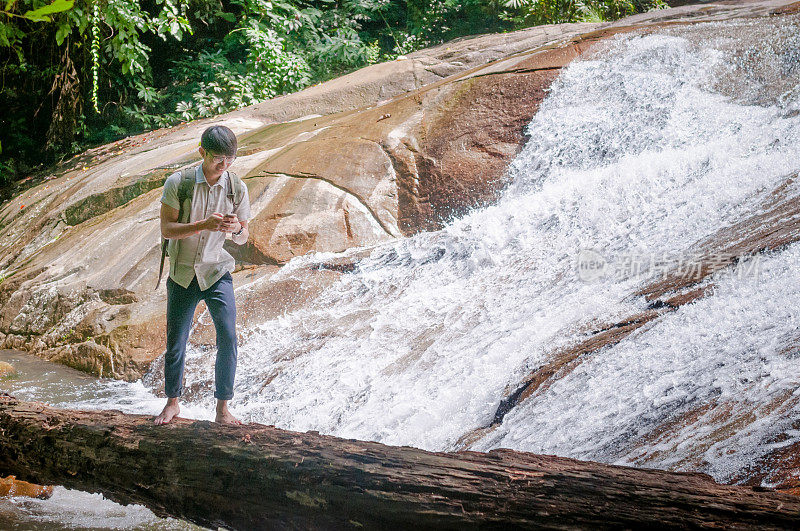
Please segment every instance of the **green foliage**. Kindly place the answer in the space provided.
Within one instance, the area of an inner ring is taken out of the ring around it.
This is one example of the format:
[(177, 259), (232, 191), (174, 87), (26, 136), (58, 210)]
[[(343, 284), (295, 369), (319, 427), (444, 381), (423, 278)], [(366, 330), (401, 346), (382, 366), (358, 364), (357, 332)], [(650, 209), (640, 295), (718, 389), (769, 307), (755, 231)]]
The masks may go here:
[[(92, 7), (91, 22), (91, 49), (92, 75), (92, 85), (91, 100), (95, 112), (99, 114), (99, 102), (98, 98), (100, 61), (99, 57), (100, 45), (100, 31), (99, 27), (100, 21), (99, 6), (96, 2)], [(62, 42), (65, 37), (66, 31), (61, 38)], [(59, 39), (58, 32), (56, 36), (57, 42)]]
[(232, 62), (223, 50), (201, 53), (198, 59), (179, 60), (172, 71), (176, 79), (195, 80), (183, 86), (185, 97), (175, 105), (176, 118), (186, 120), (218, 114), (237, 108), (261, 102), (280, 94), (299, 90), (309, 83), (309, 67), (303, 58), (285, 50), (283, 40), (272, 30), (263, 30), (254, 25), (243, 32), (244, 42), (248, 50), (247, 60), (245, 64)]
[[(13, 170), (13, 159), (7, 162), (0, 160), (0, 188), (9, 186), (12, 182)], [(2, 155), (2, 145), (0, 142), (0, 155)], [(0, 275), (0, 284), (3, 279), (2, 275)]]
[(663, 0), (506, 0), (504, 4), (506, 10), (502, 16), (517, 26), (572, 22), (600, 22), (610, 20), (614, 20), (640, 12), (668, 7)]
[[(50, 4), (46, 5), (33, 10), (29, 10), (24, 13), (22, 17), (35, 22), (47, 22), (51, 21), (50, 15), (68, 10), (72, 8), (74, 4), (74, 0), (55, 0)], [(13, 5), (14, 1), (10, 0), (7, 5), (7, 11)]]
[[(170, 70), (172, 80), (177, 80), (160, 91), (140, 83), (136, 85), (139, 101), (122, 109), (129, 117), (146, 127), (167, 125), (172, 123), (220, 114), (237, 108), (261, 102), (282, 94), (302, 89), (310, 83), (311, 71), (304, 57), (287, 49), (286, 37), (268, 25), (266, 21), (286, 31), (298, 29), (303, 15), (290, 10), (295, 16), (291, 20), (278, 16), (273, 3), (259, 1), (245, 7), (250, 16), (242, 18), (240, 23), (221, 40), (215, 50), (202, 50), (194, 57), (188, 56), (175, 60)], [(268, 4), (263, 12), (253, 12), (262, 4)]]
[(49, 4), (34, 6), (34, 9), (29, 9), (19, 15), (13, 11), (17, 0), (8, 0), (5, 4), (4, 9), (0, 10), (0, 13), (8, 17), (15, 17), (28, 20), (34, 22), (47, 22), (51, 21), (50, 15), (68, 10), (73, 8), (74, 0), (54, 0)]
[(26, 5), (34, 8), (16, 14), (17, 0), (7, 0), (4, 7), (0, 12), (0, 47), (7, 47), (17, 54), (17, 58), (22, 62), (22, 54), (20, 46), (27, 34), (19, 25), (14, 23), (14, 18), (24, 22), (51, 22), (50, 15), (72, 9), (75, 0), (54, 0), (49, 4), (43, 4), (39, 2), (32, 3), (28, 1)]

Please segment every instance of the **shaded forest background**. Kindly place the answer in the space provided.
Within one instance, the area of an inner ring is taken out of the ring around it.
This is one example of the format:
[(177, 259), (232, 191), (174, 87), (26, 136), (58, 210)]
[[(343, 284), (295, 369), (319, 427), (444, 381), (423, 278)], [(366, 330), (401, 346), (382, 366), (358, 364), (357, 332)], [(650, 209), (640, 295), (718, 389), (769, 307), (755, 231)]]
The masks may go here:
[(373, 63), (390, 60), (416, 50), (469, 34), (510, 31), (543, 23), (612, 20), (665, 5), (660, 0), (103, 0), (1, 0), (0, 17), (0, 201), (9, 198), (19, 186), (49, 166), (87, 148), (150, 130), (247, 106), (327, 80)]

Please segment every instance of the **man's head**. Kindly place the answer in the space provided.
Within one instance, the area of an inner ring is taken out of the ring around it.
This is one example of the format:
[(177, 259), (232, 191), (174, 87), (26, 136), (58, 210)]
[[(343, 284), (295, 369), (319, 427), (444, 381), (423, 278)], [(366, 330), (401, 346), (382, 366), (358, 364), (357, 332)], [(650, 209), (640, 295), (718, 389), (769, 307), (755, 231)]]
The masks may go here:
[(200, 145), (205, 151), (211, 154), (232, 157), (236, 155), (238, 144), (236, 137), (232, 130), (227, 127), (218, 125), (207, 128), (202, 134)]
[(204, 159), (203, 166), (207, 176), (219, 176), (232, 164), (235, 159), (238, 146), (237, 140), (232, 130), (224, 126), (211, 126), (204, 131), (201, 137), (199, 152)]

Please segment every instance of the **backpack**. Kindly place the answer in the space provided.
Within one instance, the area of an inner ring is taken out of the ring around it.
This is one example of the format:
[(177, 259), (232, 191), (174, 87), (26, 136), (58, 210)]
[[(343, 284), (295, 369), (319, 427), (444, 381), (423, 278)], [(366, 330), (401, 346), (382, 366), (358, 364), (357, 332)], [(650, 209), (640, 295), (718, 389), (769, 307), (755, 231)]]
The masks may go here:
[[(177, 193), (179, 202), (179, 206), (178, 223), (187, 223), (190, 216), (191, 208), (191, 203), (194, 189), (196, 168), (193, 167), (181, 169), (181, 178)], [(228, 195), (231, 199), (235, 210), (239, 207), (244, 197), (244, 183), (235, 173), (228, 171), (231, 186), (229, 188)], [(155, 289), (158, 289), (162, 278), (165, 259), (168, 253), (169, 240), (162, 236), (161, 241), (161, 256), (158, 280)]]

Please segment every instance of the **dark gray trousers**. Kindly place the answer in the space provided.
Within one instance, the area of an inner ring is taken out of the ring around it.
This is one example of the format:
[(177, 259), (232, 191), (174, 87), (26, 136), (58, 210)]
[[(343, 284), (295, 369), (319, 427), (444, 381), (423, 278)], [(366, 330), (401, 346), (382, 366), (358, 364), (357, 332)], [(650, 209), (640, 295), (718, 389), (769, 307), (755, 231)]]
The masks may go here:
[(168, 398), (179, 397), (182, 393), (186, 346), (196, 306), (201, 300), (205, 302), (211, 315), (216, 331), (217, 354), (215, 366), (215, 390), (214, 397), (221, 400), (230, 400), (233, 396), (233, 389), (237, 358), (237, 346), (235, 325), (236, 311), (231, 273), (226, 273), (222, 277), (205, 291), (201, 291), (195, 276), (188, 288), (183, 288), (168, 277), (167, 282), (167, 348), (165, 356), (165, 390)]

